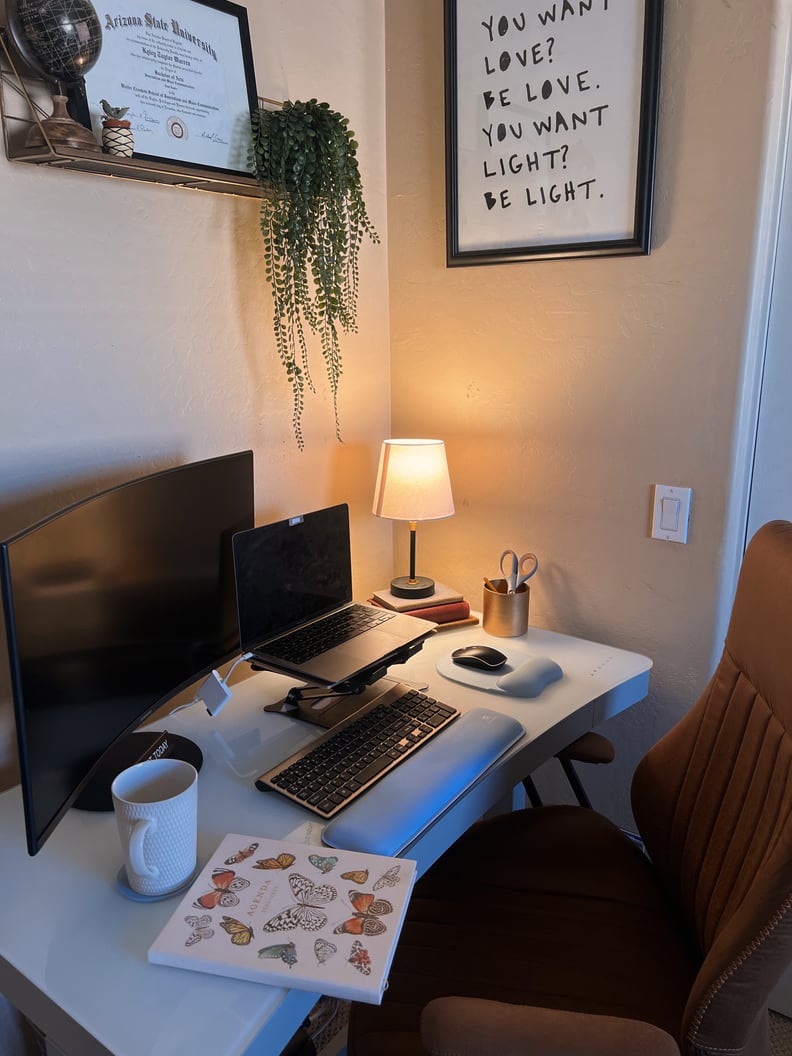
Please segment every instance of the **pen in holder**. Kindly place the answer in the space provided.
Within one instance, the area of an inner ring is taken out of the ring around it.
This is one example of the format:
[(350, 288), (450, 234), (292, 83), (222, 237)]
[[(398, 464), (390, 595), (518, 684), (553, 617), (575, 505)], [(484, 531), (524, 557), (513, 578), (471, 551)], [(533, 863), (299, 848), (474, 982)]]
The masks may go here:
[(500, 637), (513, 637), (525, 634), (528, 624), (530, 588), (527, 583), (521, 584), (514, 593), (508, 593), (508, 584), (504, 578), (485, 582), (483, 590), (482, 625), (487, 633)]

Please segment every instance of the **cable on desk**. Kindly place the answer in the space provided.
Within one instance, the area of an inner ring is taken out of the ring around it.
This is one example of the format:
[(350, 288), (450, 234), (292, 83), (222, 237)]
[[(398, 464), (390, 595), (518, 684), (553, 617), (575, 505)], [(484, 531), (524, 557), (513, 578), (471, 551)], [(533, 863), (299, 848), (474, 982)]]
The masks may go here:
[(213, 669), (196, 693), (192, 700), (176, 707), (168, 713), (168, 717), (195, 704), (202, 699), (209, 714), (213, 716), (217, 715), (232, 696), (232, 692), (227, 684), (228, 680), (237, 666), (244, 661), (251, 659), (253, 654), (248, 652), (239, 656), (234, 662), (224, 678), (220, 676), (217, 670)]

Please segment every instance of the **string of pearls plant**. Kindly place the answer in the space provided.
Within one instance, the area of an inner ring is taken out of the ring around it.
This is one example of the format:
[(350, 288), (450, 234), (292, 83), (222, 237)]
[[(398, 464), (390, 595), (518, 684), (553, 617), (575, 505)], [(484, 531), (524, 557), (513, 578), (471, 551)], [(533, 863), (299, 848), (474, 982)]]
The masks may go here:
[(252, 114), (251, 165), (263, 192), (260, 221), (264, 244), (265, 273), (273, 293), (273, 323), (277, 350), (293, 390), (293, 427), (298, 448), (304, 449), (302, 425), (306, 389), (316, 392), (309, 367), (308, 330), (318, 336), (333, 399), (336, 436), (341, 439), (338, 406), (338, 395), (342, 366), (339, 331), (350, 332), (357, 330), (357, 303), (359, 284), (359, 250), (364, 237), (380, 242), (365, 207), (357, 156), (358, 145), (346, 117), (314, 99), (307, 102), (285, 102), (280, 109), (259, 109)]

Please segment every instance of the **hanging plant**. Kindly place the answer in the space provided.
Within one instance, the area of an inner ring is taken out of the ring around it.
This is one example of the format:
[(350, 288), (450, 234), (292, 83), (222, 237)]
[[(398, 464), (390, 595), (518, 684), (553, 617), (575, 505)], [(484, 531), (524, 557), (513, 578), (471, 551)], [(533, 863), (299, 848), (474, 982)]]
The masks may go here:
[(302, 418), (306, 388), (315, 391), (309, 367), (306, 328), (318, 336), (332, 394), (336, 433), (339, 440), (338, 391), (342, 364), (338, 330), (355, 331), (359, 280), (358, 255), (364, 234), (374, 242), (380, 241), (367, 213), (356, 155), (357, 144), (346, 117), (314, 99), (307, 102), (286, 102), (281, 109), (253, 111), (252, 120), (251, 164), (263, 192), (260, 221), (264, 244), (265, 274), (272, 289), (274, 305), (273, 320), (277, 350), (293, 389), (293, 425), (298, 448), (303, 449)]

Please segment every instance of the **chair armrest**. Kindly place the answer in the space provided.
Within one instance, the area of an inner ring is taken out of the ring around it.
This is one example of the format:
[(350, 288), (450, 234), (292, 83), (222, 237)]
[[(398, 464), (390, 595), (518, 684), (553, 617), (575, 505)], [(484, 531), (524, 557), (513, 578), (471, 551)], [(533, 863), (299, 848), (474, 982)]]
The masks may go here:
[(424, 1046), (434, 1056), (522, 1056), (529, 1051), (532, 1056), (680, 1056), (678, 1046), (671, 1036), (656, 1026), (635, 1020), (526, 1006), (472, 998), (447, 997), (434, 1000), (424, 1008), (421, 1019), (421, 1035)]

